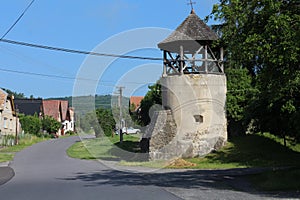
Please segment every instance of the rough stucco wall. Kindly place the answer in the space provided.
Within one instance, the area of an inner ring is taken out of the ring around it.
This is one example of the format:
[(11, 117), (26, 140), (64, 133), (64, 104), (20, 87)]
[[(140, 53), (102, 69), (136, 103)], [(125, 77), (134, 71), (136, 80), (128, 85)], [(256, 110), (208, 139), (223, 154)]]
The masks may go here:
[[(152, 132), (152, 137), (150, 141), (150, 158), (152, 154), (152, 159), (163, 159), (171, 156), (164, 156), (160, 154), (171, 154), (167, 152), (172, 151), (172, 156), (183, 157), (189, 157), (206, 155), (214, 149), (218, 149), (224, 145), (227, 140), (227, 125), (225, 113), (226, 89), (226, 79), (225, 75), (203, 74), (193, 74), (189, 75), (175, 75), (161, 78), (161, 83), (163, 87), (162, 91), (163, 105), (165, 108), (170, 109), (171, 118), (173, 119), (176, 126), (176, 131), (172, 129), (174, 133), (168, 133), (168, 131), (165, 127), (160, 129), (164, 131), (157, 131), (158, 127), (162, 127), (162, 120), (154, 117), (152, 120), (157, 129), (149, 130), (148, 135)], [(169, 138), (169, 135), (174, 135), (173, 140), (166, 144), (162, 142), (165, 146), (165, 148), (158, 148), (157, 142), (162, 141), (163, 136)], [(163, 127), (170, 126), (169, 121)]]
[[(1, 129), (1, 134), (4, 135), (15, 135), (16, 127), (16, 117), (14, 116), (13, 115), (12, 107), (10, 102), (11, 101), (7, 100), (6, 101), (3, 112), (2, 111), (1, 121), (1, 125), (0, 123)], [(4, 124), (5, 122), (5, 126), (4, 128)], [(5, 119), (7, 120), (4, 120)]]

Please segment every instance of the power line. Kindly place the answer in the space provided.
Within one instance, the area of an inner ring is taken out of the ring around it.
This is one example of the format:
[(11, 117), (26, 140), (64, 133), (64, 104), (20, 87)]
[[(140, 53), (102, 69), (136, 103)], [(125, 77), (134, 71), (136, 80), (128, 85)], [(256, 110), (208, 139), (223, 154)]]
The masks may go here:
[[(79, 77), (63, 76), (51, 74), (47, 74), (31, 72), (22, 71), (0, 68), (0, 71), (6, 72), (20, 74), (25, 75), (42, 76), (40, 77), (55, 78), (73, 80), (79, 80), (86, 81), (97, 82), (100, 80), (95, 79), (81, 78)], [(112, 87), (116, 87), (115, 82), (111, 81), (101, 80), (100, 81), (98, 84), (98, 85)], [(135, 85), (144, 84), (153, 84), (155, 83), (143, 82), (125, 81), (126, 82), (122, 82), (122, 84), (131, 84)], [(242, 90), (236, 89), (238, 90), (228, 90), (228, 92), (239, 91), (244, 91), (249, 89), (240, 89)], [(219, 84), (215, 85), (213, 86), (219, 86), (217, 85)]]
[[(24, 75), (31, 75), (44, 77), (64, 79), (75, 80), (93, 81), (98, 81), (100, 80), (93, 79), (81, 78), (71, 77), (65, 76), (53, 75), (38, 73), (21, 71), (6, 69), (0, 68), (0, 72), (1, 71), (12, 73), (15, 73)], [(113, 81), (100, 81), (100, 83), (98, 83), (98, 85), (110, 87), (116, 87)], [(245, 89), (241, 89), (227, 90), (227, 92), (240, 92), (252, 90), (249, 88)], [(150, 84), (147, 82), (121, 82), (124, 84)], [(120, 90), (121, 88), (122, 87), (117, 87)], [(215, 85), (213, 86), (217, 86), (219, 85)], [(123, 86), (122, 90), (124, 88)], [(155, 83), (150, 83), (153, 84)], [(109, 84), (110, 83), (112, 84)]]
[(74, 79), (76, 78), (64, 76), (52, 75), (39, 73), (29, 72), (14, 70), (7, 69), (1, 68), (0, 67), (0, 71), (8, 72), (13, 73), (21, 74), (32, 75), (46, 77), (56, 78), (69, 79)]
[[(65, 52), (67, 53), (80, 54), (97, 56), (104, 57), (114, 57), (118, 58), (144, 60), (160, 61), (164, 61), (164, 59), (159, 57), (135, 56), (124, 55), (108, 53), (101, 53), (90, 51), (79, 50), (66, 48), (50, 46), (46, 45), (37, 44), (25, 42), (18, 41), (14, 40), (4, 39), (0, 39), (0, 42), (2, 42), (17, 45), (29, 47), (43, 49), (55, 51)], [(237, 61), (241, 61), (241, 59), (230, 59), (230, 61)], [(224, 60), (222, 62), (226, 63), (230, 62), (228, 61)], [(189, 61), (189, 59), (183, 59), (183, 61)]]
[(12, 25), (5, 33), (1, 38), (1, 41), (13, 28), (20, 20), (31, 6), (34, 2), (36, 0), (32, 0), (30, 3), (18, 18)]
[[(82, 78), (78, 77), (63, 76), (50, 74), (39, 73), (14, 70), (2, 68), (0, 68), (0, 71), (6, 72), (19, 74), (24, 75), (30, 75), (43, 77), (52, 78), (64, 79), (73, 80), (80, 80), (85, 81), (98, 82), (99, 80), (95, 79)], [(111, 87), (115, 87), (114, 83), (116, 82), (110, 81), (101, 80), (100, 79), (100, 83), (97, 85), (107, 86)], [(123, 83), (136, 85), (139, 84), (150, 84), (146, 82), (138, 82), (128, 81), (130, 82), (125, 82)]]
[[(164, 61), (164, 59), (162, 58), (155, 57), (135, 56), (124, 55), (107, 53), (101, 53), (89, 51), (79, 50), (66, 48), (56, 47), (45, 45), (30, 43), (13, 40), (4, 39), (0, 39), (0, 42), (2, 42), (17, 45), (30, 47), (35, 48), (44, 49), (48, 50), (64, 52), (68, 53), (79, 54), (90, 55), (102, 57), (112, 57), (128, 59), (145, 60), (160, 61)], [(228, 63), (231, 61), (242, 61), (242, 59), (231, 59), (227, 61), (225, 60), (224, 60), (221, 62)], [(187, 59), (183, 59), (183, 61), (189, 60)], [(254, 60), (249, 60), (252, 61), (256, 61)]]
[(69, 53), (80, 54), (97, 56), (106, 57), (114, 57), (119, 58), (132, 59), (149, 60), (162, 61), (163, 59), (164, 58), (151, 57), (133, 56), (124, 55), (114, 54), (104, 53), (100, 53), (89, 51), (77, 50), (65, 48), (56, 47), (44, 45), (29, 43), (11, 40), (4, 39), (0, 39), (1, 42), (3, 42), (11, 44), (25, 46), (35, 48), (45, 49), (48, 50), (65, 52)]

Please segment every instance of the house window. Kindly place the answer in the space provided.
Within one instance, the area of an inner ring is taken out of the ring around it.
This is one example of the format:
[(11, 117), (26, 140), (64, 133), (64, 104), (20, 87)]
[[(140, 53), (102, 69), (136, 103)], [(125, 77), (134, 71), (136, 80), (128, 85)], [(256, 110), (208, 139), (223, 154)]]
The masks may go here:
[(203, 116), (201, 115), (194, 115), (195, 122), (198, 123), (203, 123)]
[(8, 118), (4, 117), (4, 119), (3, 128), (7, 129), (8, 127)]

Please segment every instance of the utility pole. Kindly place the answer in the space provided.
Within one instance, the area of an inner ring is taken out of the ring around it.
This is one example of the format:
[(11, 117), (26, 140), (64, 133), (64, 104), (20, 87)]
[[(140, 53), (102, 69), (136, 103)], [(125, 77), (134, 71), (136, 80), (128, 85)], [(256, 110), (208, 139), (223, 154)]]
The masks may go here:
[(14, 99), (14, 95), (11, 95), (11, 101), (13, 108), (14, 106), (15, 114), (15, 145), (18, 145), (19, 144), (18, 135), (18, 130), (19, 132), (18, 127), (18, 112), (19, 112), (18, 108), (15, 107)]
[(16, 123), (15, 126), (16, 124), (15, 131), (15, 144), (18, 145), (19, 144), (18, 135), (18, 110), (15, 110), (15, 117), (16, 121), (14, 122)]
[(119, 101), (118, 99), (119, 107), (119, 124), (120, 128), (119, 126), (120, 130), (119, 130), (120, 132), (120, 143), (121, 145), (123, 141), (123, 137), (122, 124), (123, 119), (122, 108), (122, 103), (123, 89), (126, 87), (119, 86), (118, 88), (117, 86), (119, 93)]

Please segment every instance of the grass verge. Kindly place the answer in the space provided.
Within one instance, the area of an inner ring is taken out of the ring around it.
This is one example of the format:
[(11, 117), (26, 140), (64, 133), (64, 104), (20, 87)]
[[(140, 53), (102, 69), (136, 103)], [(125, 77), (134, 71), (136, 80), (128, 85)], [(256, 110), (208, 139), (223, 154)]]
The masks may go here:
[(216, 169), (248, 167), (268, 167), (291, 166), (299, 166), (300, 154), (300, 145), (296, 145), (288, 147), (284, 147), (278, 140), (280, 139), (274, 137), (268, 134), (260, 135), (256, 134), (254, 135), (250, 135), (235, 137), (230, 140), (225, 147), (218, 151), (212, 153), (202, 158), (197, 158), (187, 159), (187, 161), (197, 164), (196, 168), (205, 168)]
[(10, 153), (2, 153), (0, 150), (0, 163), (3, 162), (11, 161), (13, 158), (14, 154)]
[(139, 135), (124, 135), (123, 142), (121, 145), (119, 142), (119, 137), (111, 137), (113, 138), (104, 137), (93, 139), (87, 139), (76, 143), (71, 146), (67, 151), (67, 153), (70, 157), (82, 159), (94, 159), (117, 160), (121, 160), (123, 159), (128, 160), (132, 160), (132, 152), (138, 152), (139, 150), (138, 146), (139, 146)]
[[(200, 157), (188, 159), (185, 160), (187, 164), (185, 165), (180, 161), (178, 165), (172, 161), (168, 168), (182, 168), (205, 169), (223, 169), (234, 168), (257, 167), (268, 167), (291, 166), (300, 166), (299, 159), (300, 161), (300, 145), (293, 146), (293, 149), (285, 147), (278, 141), (279, 139), (267, 134), (261, 135), (256, 134), (254, 135), (250, 135), (232, 138), (225, 147), (204, 157)], [(124, 135), (124, 143), (120, 145), (118, 137), (110, 138), (89, 139), (75, 144), (68, 149), (67, 152), (70, 157), (84, 159), (102, 159), (123, 160), (120, 164), (130, 166), (157, 166), (166, 165), (165, 162), (152, 163), (146, 162), (143, 159), (141, 162), (133, 156), (132, 152), (139, 152), (138, 145), (139, 137), (132, 135)], [(120, 148), (126, 151), (119, 151)]]
[(263, 173), (250, 176), (246, 177), (257, 189), (267, 191), (300, 191), (300, 169), (298, 168), (291, 168), (293, 169), (276, 170), (268, 171)]

